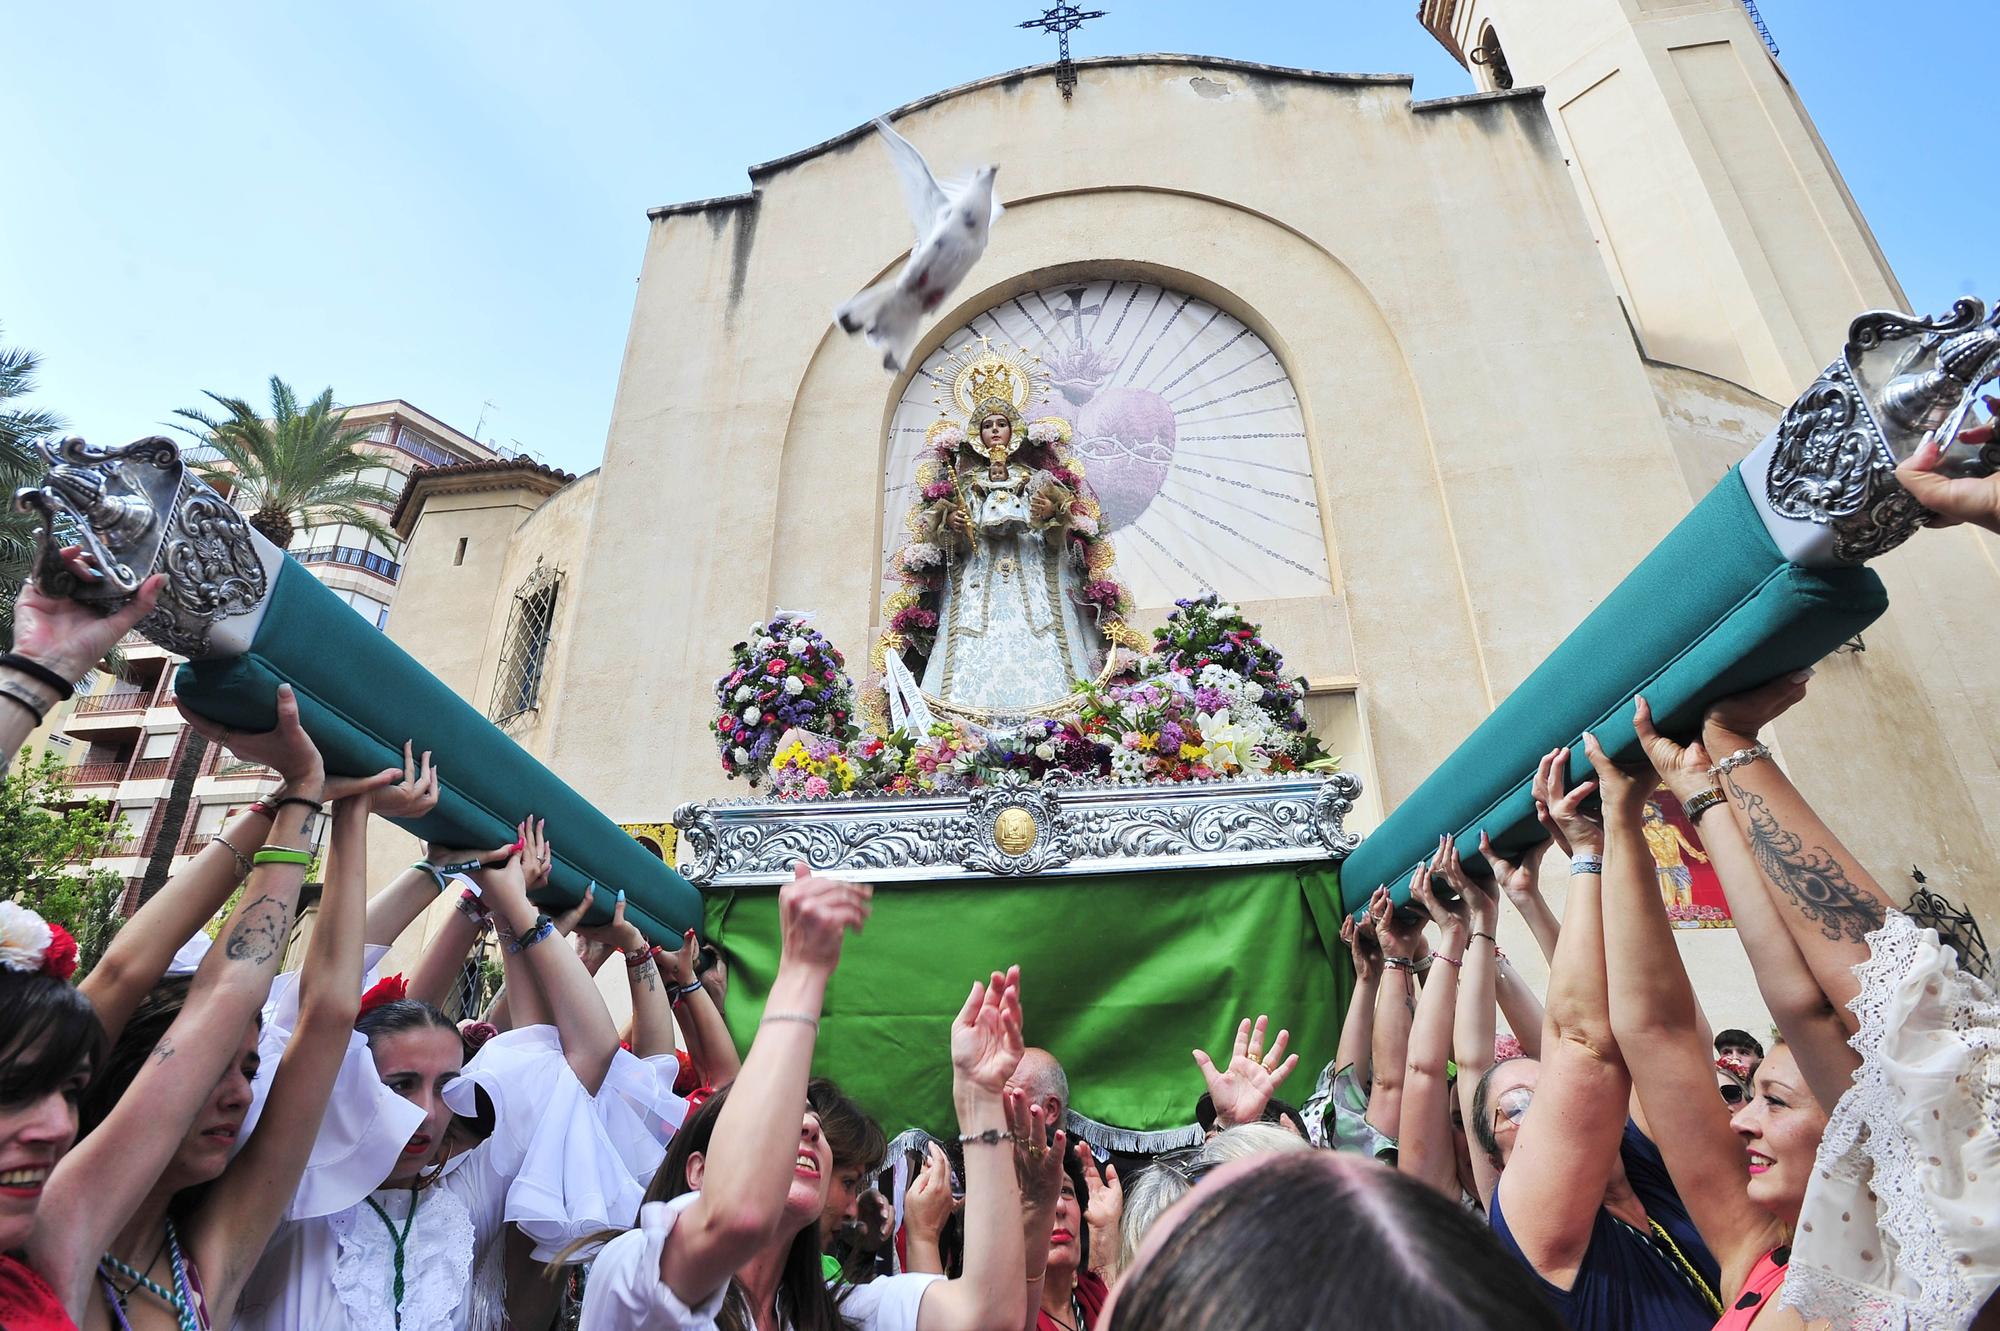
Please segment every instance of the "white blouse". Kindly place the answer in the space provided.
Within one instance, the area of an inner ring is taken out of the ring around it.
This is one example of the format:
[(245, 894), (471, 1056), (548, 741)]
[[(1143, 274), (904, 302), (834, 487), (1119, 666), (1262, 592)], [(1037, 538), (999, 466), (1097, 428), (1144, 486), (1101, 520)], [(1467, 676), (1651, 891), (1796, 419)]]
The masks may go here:
[[(661, 1257), (679, 1215), (698, 1199), (699, 1192), (690, 1192), (663, 1203), (647, 1203), (640, 1212), (639, 1226), (606, 1243), (590, 1269), (578, 1331), (713, 1331), (730, 1286), (725, 1285), (696, 1306), (685, 1305), (659, 1277)], [(922, 1299), (932, 1283), (944, 1278), (934, 1274), (905, 1274), (847, 1287), (839, 1309), (844, 1320), (863, 1331), (916, 1331)]]
[[(515, 1223), (550, 1254), (577, 1236), (624, 1224), (644, 1190), (604, 1126), (605, 1113), (570, 1072), (554, 1027), (538, 1026), (507, 1032), (489, 1041), (443, 1093), (453, 1112), (470, 1117), (482, 1090), (495, 1111), (492, 1136), (446, 1163), (440, 1180), (419, 1194), (405, 1245), (401, 1331), (487, 1331), (498, 1324), (502, 1290), (479, 1287), (499, 1279), (499, 1264), (474, 1262), (500, 1245), (506, 1223)], [(245, 1331), (396, 1331), (394, 1238), (409, 1217), (410, 1190), (379, 1188), (423, 1114), (380, 1082), (364, 1038), (356, 1034), (329, 1105), (327, 1119), (292, 1205), (246, 1288), (238, 1318)]]
[(1968, 1326), (2000, 1286), (2000, 994), (1961, 966), (1953, 948), (1893, 909), (1868, 939), (1870, 958), (1855, 968), (1861, 989), (1849, 1006), (1860, 1019), (1852, 1043), (1863, 1063), (1829, 1117), (1804, 1199), (1784, 1288), (1784, 1301), (1808, 1320), (1825, 1319), (1831, 1331)]

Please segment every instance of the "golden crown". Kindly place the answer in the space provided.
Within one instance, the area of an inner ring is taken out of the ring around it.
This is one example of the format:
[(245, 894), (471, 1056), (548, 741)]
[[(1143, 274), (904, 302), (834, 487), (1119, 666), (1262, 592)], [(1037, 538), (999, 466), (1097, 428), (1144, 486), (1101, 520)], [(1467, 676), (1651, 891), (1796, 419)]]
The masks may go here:
[(941, 386), (935, 399), (943, 415), (952, 415), (942, 396), (947, 387), (958, 416), (970, 427), (988, 403), (1007, 403), (1018, 422), (1031, 404), (1046, 399), (1050, 374), (1039, 357), (1021, 345), (1010, 350), (982, 334), (953, 353), (940, 368), (934, 380)]

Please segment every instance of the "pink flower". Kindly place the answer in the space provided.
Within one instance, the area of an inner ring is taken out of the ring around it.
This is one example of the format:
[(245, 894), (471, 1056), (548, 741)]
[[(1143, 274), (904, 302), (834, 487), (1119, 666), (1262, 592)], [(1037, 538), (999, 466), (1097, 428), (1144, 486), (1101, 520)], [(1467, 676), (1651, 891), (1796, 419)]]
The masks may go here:
[(803, 790), (805, 797), (812, 799), (826, 798), (830, 793), (830, 789), (824, 778), (817, 776), (809, 776), (804, 783)]

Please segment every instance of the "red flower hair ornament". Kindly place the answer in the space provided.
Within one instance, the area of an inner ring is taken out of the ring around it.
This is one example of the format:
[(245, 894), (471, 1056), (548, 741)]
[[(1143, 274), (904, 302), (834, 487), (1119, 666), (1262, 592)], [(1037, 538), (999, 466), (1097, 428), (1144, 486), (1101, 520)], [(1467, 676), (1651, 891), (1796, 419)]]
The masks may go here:
[(359, 1007), (359, 1013), (364, 1014), (376, 1007), (392, 1002), (403, 1000), (407, 997), (407, 983), (405, 977), (399, 973), (383, 978), (363, 993)]
[(0, 901), (0, 967), (19, 974), (44, 974), (65, 982), (74, 974), (78, 963), (78, 947), (72, 935), (61, 925), (47, 922), (35, 911), (14, 901)]

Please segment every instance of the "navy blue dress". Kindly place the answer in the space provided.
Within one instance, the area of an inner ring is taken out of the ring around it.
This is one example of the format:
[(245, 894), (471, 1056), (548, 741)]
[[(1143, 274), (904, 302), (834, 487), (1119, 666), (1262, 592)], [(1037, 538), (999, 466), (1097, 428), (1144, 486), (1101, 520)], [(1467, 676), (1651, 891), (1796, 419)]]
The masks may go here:
[[(1545, 1296), (1574, 1331), (1710, 1331), (1719, 1316), (1679, 1267), (1660, 1247), (1600, 1208), (1594, 1220), (1591, 1238), (1572, 1287), (1564, 1291), (1536, 1273), (1510, 1232), (1496, 1188), (1489, 1220), (1497, 1237), (1541, 1285)], [(1620, 1151), (1629, 1182), (1650, 1217), (1662, 1227), (1712, 1291), (1719, 1286), (1719, 1265), (1698, 1235), (1672, 1183), (1657, 1147), (1628, 1119)]]

